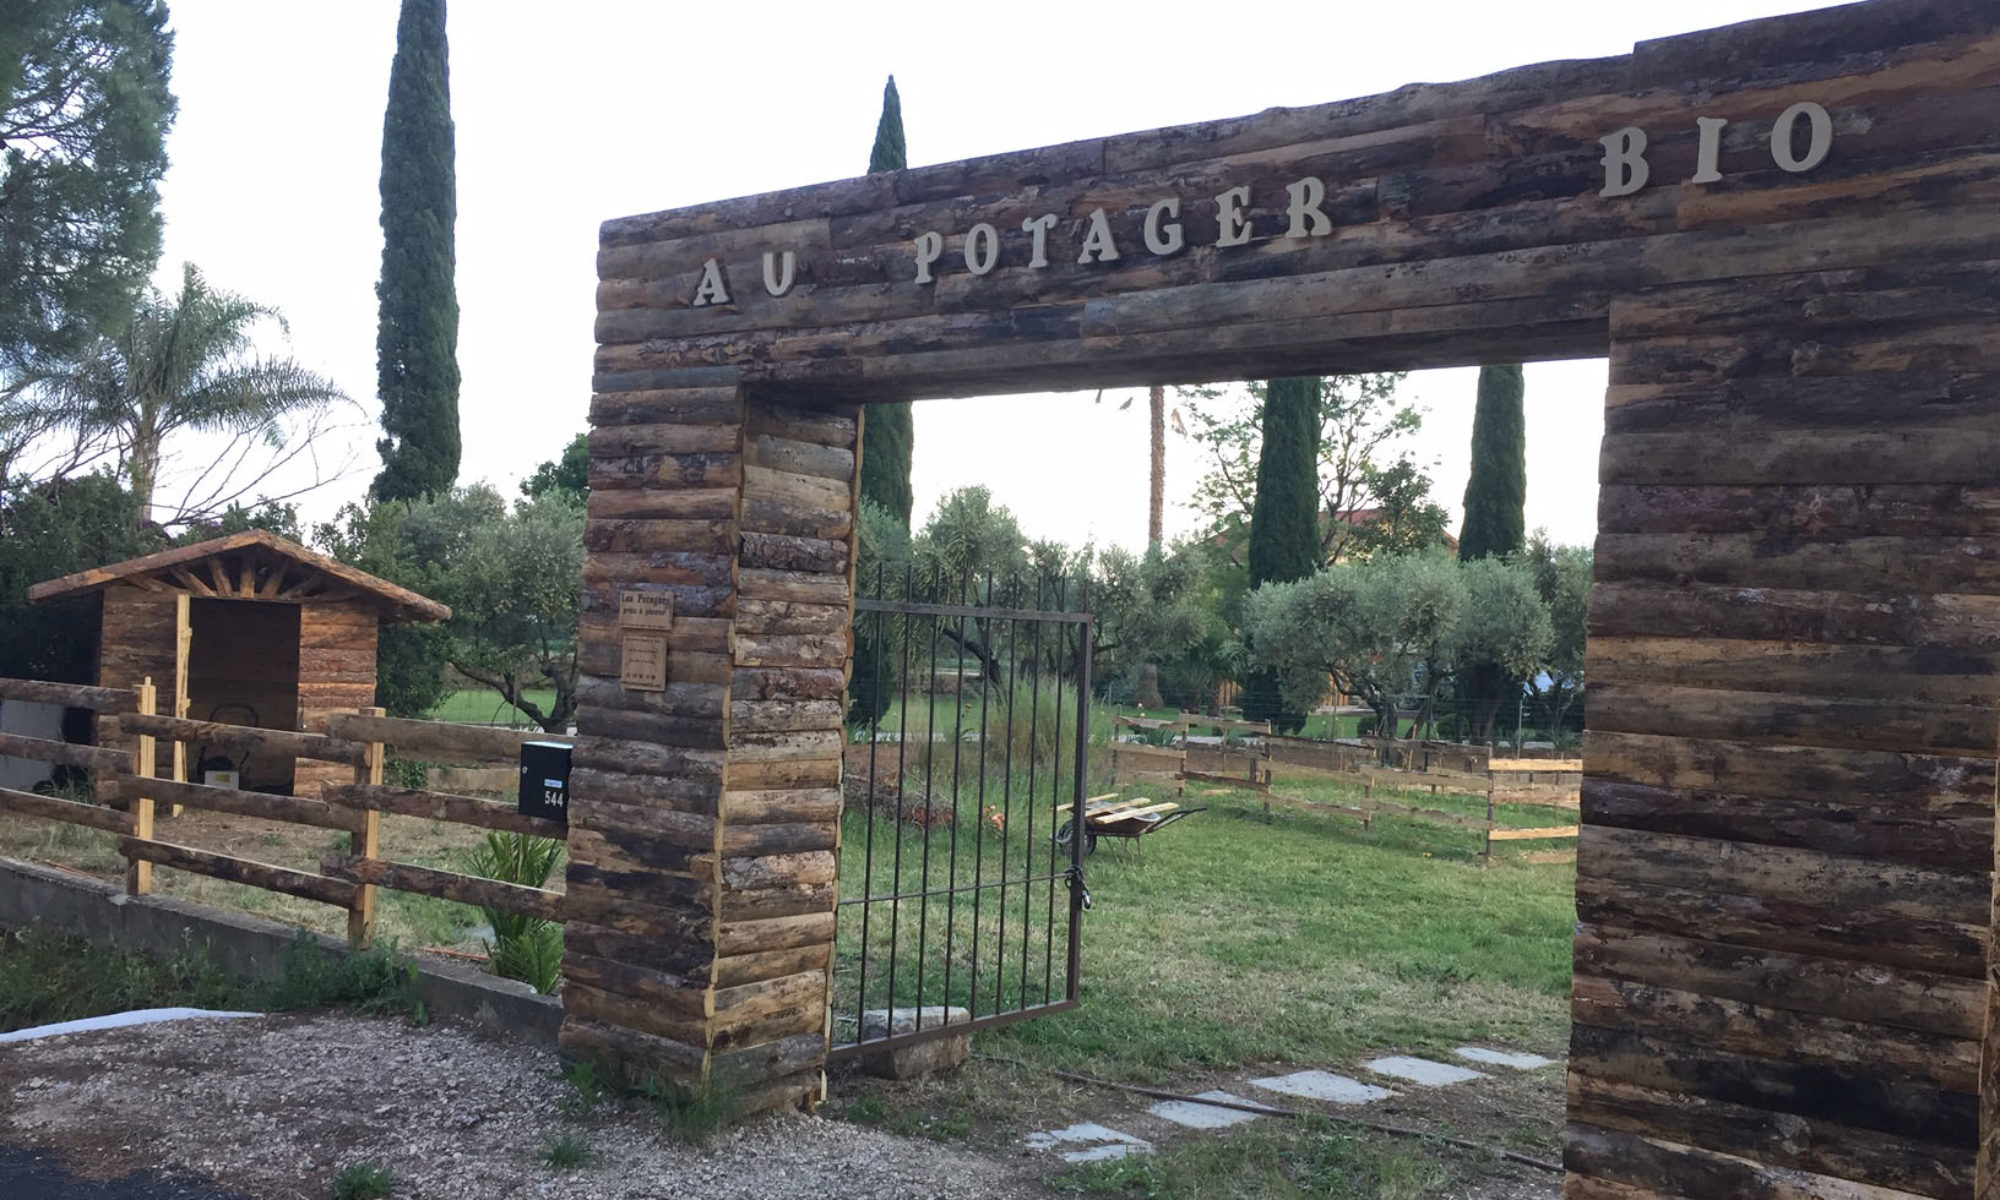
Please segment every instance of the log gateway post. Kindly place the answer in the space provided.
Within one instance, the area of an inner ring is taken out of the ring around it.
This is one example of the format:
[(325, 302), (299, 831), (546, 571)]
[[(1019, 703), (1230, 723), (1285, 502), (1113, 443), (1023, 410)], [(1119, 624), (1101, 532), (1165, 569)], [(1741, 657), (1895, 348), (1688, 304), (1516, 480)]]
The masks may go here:
[(1081, 142), (608, 221), (601, 234), (579, 743), (572, 780), (565, 1044), (623, 1070), (725, 1086), (744, 1110), (810, 1100), (824, 1087), (859, 425), (870, 402), (1609, 355), (1579, 848), (1566, 1194), (1573, 1199), (1726, 1196), (1993, 1197), (1994, 1070), (1980, 1064), (1988, 1012), (2000, 597), (2000, 10), (1988, 0), (1876, 0), (1641, 44), (1628, 56), (1549, 64), (1338, 103)]

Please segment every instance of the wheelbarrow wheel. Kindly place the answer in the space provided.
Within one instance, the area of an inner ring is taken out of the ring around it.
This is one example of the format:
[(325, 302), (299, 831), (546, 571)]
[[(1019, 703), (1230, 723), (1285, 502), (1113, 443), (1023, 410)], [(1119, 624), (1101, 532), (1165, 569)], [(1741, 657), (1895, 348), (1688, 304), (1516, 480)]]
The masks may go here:
[[(1075, 834), (1075, 819), (1071, 818), (1063, 823), (1054, 834), (1054, 842), (1061, 848), (1068, 849), (1072, 844)], [(1098, 838), (1096, 834), (1085, 832), (1085, 855), (1093, 854), (1097, 846)]]

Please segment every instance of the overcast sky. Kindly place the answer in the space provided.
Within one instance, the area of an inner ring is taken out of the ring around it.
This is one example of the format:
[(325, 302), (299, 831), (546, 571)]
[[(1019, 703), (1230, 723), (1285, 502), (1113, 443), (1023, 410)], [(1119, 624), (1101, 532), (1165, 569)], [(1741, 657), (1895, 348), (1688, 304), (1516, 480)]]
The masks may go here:
[[(596, 231), (602, 219), (855, 175), (866, 163), (886, 75), (898, 77), (912, 165), (1382, 92), (1410, 82), (1455, 80), (1535, 62), (1626, 53), (1635, 41), (1821, 5), (1773, 0), (1682, 0), (1670, 5), (1539, 0), (1402, 0), (1398, 3), (1100, 4), (971, 8), (924, 3), (764, 3), (460, 0), (448, 18), (458, 157), (462, 481), (486, 479), (507, 488), (583, 428), (589, 395)], [(291, 321), (290, 350), (374, 410), (375, 281), (379, 268), (379, 144), (398, 5), (392, 0), (315, 5), (267, 0), (172, 0), (178, 118), (163, 197), (168, 230), (163, 280), (192, 259), (218, 284), (280, 308)], [(914, 475), (920, 516), (950, 487), (986, 483), (1037, 537), (1143, 544), (1147, 458), (1143, 399), (1121, 413), (1122, 393), (941, 401), (918, 405)], [(1605, 366), (1596, 360), (1528, 368), (1529, 521), (1572, 543), (1592, 539)], [(1474, 371), (1413, 374), (1405, 391), (1429, 410), (1419, 451), (1454, 514), (1464, 486)], [(372, 427), (350, 430), (359, 470), (305, 505), (314, 517), (363, 492), (375, 469)], [(1193, 515), (1179, 505), (1201, 468), (1195, 448), (1169, 436), (1169, 533), (1188, 530)]]

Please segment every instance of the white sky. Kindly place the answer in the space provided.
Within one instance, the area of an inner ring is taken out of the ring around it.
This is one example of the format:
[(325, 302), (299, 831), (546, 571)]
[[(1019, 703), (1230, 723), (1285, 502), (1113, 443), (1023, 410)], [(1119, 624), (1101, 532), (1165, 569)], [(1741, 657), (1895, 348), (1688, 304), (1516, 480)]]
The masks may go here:
[[(1366, 95), (1414, 82), (1462, 79), (1534, 62), (1625, 53), (1639, 40), (1821, 5), (1789, 0), (1681, 0), (1672, 6), (1578, 0), (1403, 0), (1399, 4), (1286, 2), (1253, 10), (1180, 3), (973, 10), (923, 2), (797, 3), (461, 0), (449, 13), (457, 151), (462, 480), (488, 479), (507, 488), (584, 427), (588, 399), (597, 225), (604, 219), (853, 175), (865, 167), (886, 74), (896, 74), (913, 165), (1121, 132)], [(163, 283), (193, 259), (214, 283), (280, 308), (291, 321), (291, 351), (374, 409), (375, 280), (379, 269), (379, 143), (398, 5), (392, 0), (317, 5), (251, 0), (174, 0), (175, 90), (181, 105), (163, 197), (168, 226)], [(1035, 536), (1142, 544), (1147, 456), (1143, 398), (1121, 414), (1122, 392), (1093, 407), (1087, 395), (931, 402), (918, 407), (914, 472), (920, 517), (950, 486), (985, 482)], [(1573, 543), (1593, 537), (1604, 364), (1584, 362), (1529, 366), (1530, 521)], [(1464, 487), (1474, 372), (1417, 373), (1405, 391), (1429, 410), (1420, 456), (1435, 463), (1436, 496), (1455, 509)], [(315, 518), (363, 492), (375, 469), (372, 428), (351, 431), (361, 458), (355, 475), (304, 505)], [(1199, 468), (1191, 448), (1170, 436), (1168, 497), (1186, 496)], [(1169, 533), (1188, 528), (1192, 514), (1169, 503)]]

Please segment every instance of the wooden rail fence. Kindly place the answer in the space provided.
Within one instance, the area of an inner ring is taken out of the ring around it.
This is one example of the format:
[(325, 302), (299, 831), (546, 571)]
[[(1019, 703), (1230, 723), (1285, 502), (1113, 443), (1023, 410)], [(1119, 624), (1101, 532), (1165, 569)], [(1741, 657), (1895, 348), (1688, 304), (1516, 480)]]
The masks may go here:
[[(1498, 842), (1576, 840), (1580, 831), (1577, 823), (1524, 827), (1500, 825), (1497, 812), (1502, 804), (1580, 811), (1581, 761), (1573, 759), (1501, 759), (1486, 757), (1479, 749), (1452, 744), (1416, 743), (1382, 739), (1326, 742), (1281, 737), (1270, 739), (1264, 750), (1270, 765), (1283, 767), (1288, 775), (1362, 781), (1363, 793), (1359, 803), (1340, 804), (1283, 795), (1270, 789), (1270, 773), (1263, 793), (1267, 802), (1334, 810), (1369, 824), (1376, 813), (1477, 830), (1483, 835), (1483, 854), (1491, 858)], [(1484, 816), (1452, 812), (1380, 797), (1378, 791), (1415, 792), (1468, 797), (1484, 803)], [(1520, 855), (1525, 862), (1573, 860), (1574, 850), (1539, 850)]]
[[(122, 808), (0, 787), (0, 811), (103, 830), (118, 835), (129, 895), (150, 893), (153, 866), (164, 866), (347, 909), (349, 943), (363, 949), (375, 940), (377, 890), (386, 888), (561, 921), (563, 894), (382, 857), (381, 817), (392, 814), (562, 840), (567, 832), (561, 822), (523, 816), (510, 804), (457, 793), (390, 786), (385, 779), (389, 752), (463, 769), (459, 777), (511, 781), (523, 741), (547, 739), (545, 734), (386, 717), (379, 708), (332, 716), (325, 733), (263, 729), (159, 714), (157, 689), (149, 678), (132, 690), (0, 678), (0, 698), (89, 709), (136, 737), (131, 751), (0, 733), (0, 757), (28, 758), (84, 769), (113, 784), (99, 794), (124, 803)], [(316, 873), (161, 840), (155, 833), (155, 808), (160, 803), (348, 833), (348, 851), (326, 855)], [(320, 797), (278, 795), (191, 782), (185, 778), (188, 743), (350, 765), (353, 782), (325, 786)], [(174, 779), (155, 777), (156, 745), (161, 739), (176, 743)]]
[[(1576, 759), (1493, 758), (1482, 748), (1454, 744), (1381, 739), (1322, 741), (1273, 735), (1267, 724), (1180, 714), (1175, 718), (1114, 717), (1110, 781), (1116, 786), (1143, 780), (1173, 780), (1183, 795), (1189, 780), (1254, 791), (1268, 814), (1274, 805), (1330, 812), (1371, 825), (1375, 815), (1389, 815), (1480, 832), (1484, 855), (1492, 856), (1496, 843), (1576, 840), (1580, 826), (1574, 822), (1526, 827), (1500, 825), (1498, 817), (1501, 804), (1580, 811), (1581, 761)], [(1274, 776), (1281, 767), (1287, 775), (1361, 782), (1362, 797), (1355, 801), (1314, 800), (1279, 791)], [(1485, 815), (1450, 811), (1377, 794), (1423, 792), (1483, 800)], [(1257, 735), (1257, 742), (1237, 749), (1189, 744), (1190, 731), (1204, 726)], [(1172, 744), (1163, 746), (1119, 740), (1118, 730), (1171, 731)], [(1520, 856), (1525, 861), (1566, 861), (1574, 858), (1573, 850), (1532, 850)]]
[[(1116, 714), (1112, 719), (1113, 737), (1109, 747), (1112, 782), (1116, 787), (1135, 780), (1151, 779), (1174, 782), (1178, 795), (1185, 795), (1185, 783), (1190, 780), (1235, 783), (1247, 782), (1239, 779), (1218, 779), (1203, 773), (1190, 771), (1190, 734), (1197, 729), (1213, 729), (1222, 734), (1269, 736), (1272, 730), (1268, 723), (1180, 712), (1174, 718), (1151, 718)], [(1169, 745), (1155, 745), (1142, 742), (1121, 740), (1119, 730), (1150, 732), (1168, 731), (1174, 742)]]

